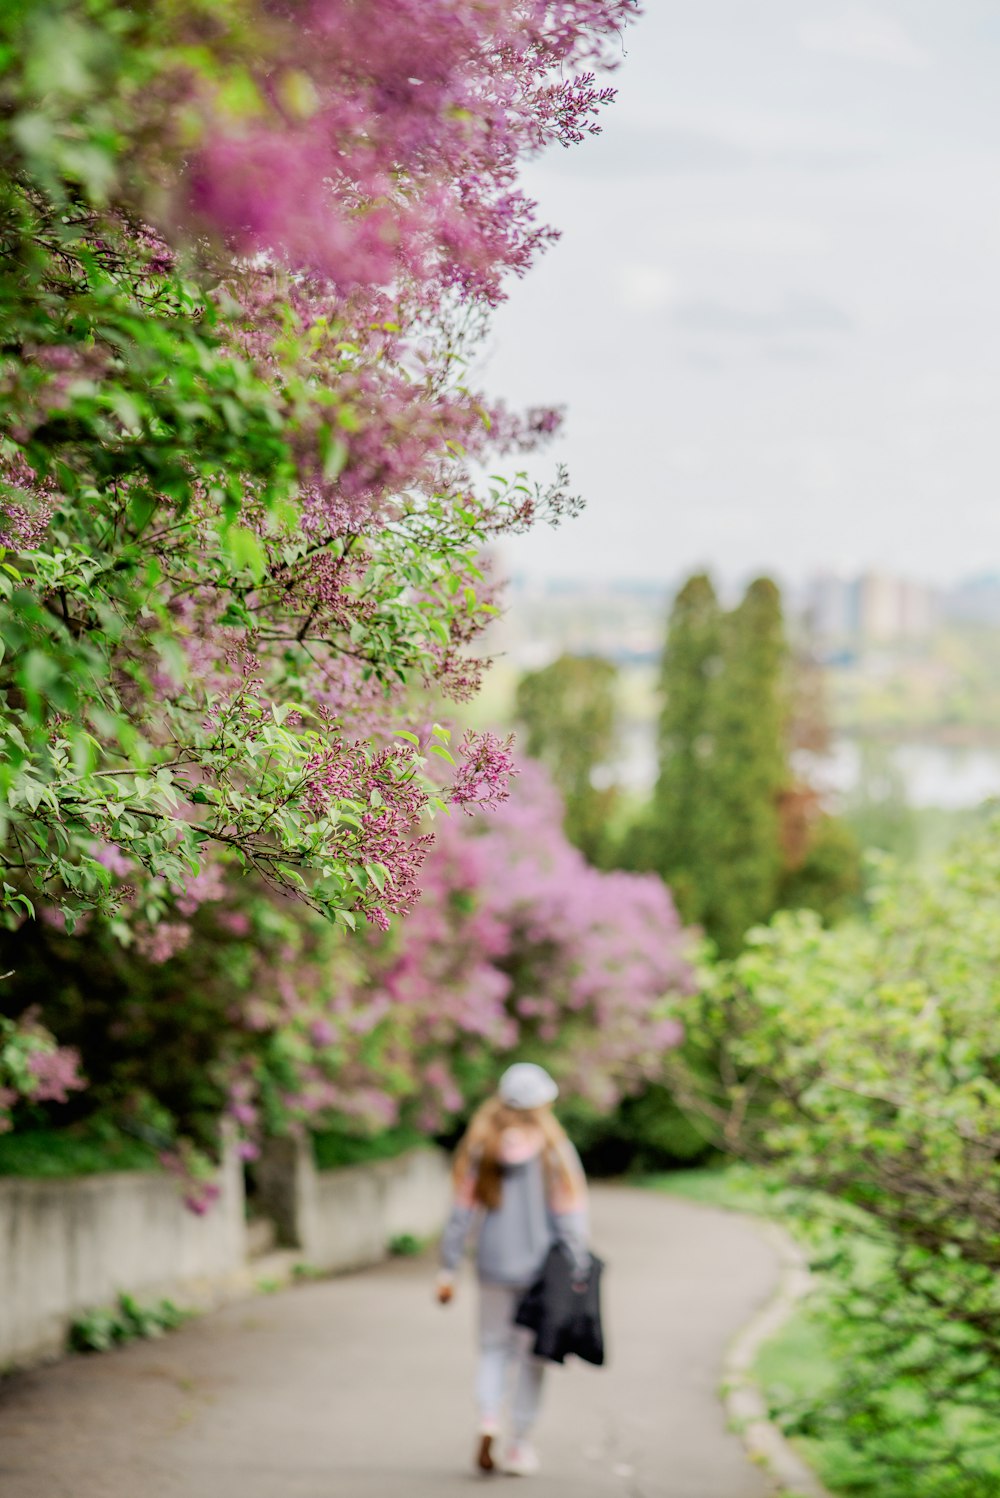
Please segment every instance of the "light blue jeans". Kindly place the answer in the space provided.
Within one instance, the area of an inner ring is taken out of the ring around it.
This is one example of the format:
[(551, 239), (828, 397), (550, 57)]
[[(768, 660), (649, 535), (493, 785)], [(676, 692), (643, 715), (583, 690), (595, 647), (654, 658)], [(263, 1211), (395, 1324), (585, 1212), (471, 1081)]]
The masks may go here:
[(513, 1319), (516, 1308), (526, 1288), (479, 1282), (479, 1358), (476, 1385), (476, 1394), (481, 1425), (486, 1428), (500, 1423), (509, 1386), (513, 1384), (511, 1406), (511, 1435), (516, 1442), (527, 1438), (535, 1423), (539, 1408), (545, 1364), (532, 1356), (531, 1349), (535, 1334), (529, 1329), (516, 1326)]

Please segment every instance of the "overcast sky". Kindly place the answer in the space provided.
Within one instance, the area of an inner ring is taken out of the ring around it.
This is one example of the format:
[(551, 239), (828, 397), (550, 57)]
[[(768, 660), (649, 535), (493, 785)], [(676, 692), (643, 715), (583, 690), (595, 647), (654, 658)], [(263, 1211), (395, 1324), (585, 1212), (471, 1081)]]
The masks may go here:
[(499, 314), (482, 373), (488, 388), (517, 404), (566, 403), (567, 431), (547, 458), (564, 457), (589, 507), (581, 519), (508, 545), (506, 568), (538, 576), (663, 578), (704, 562), (731, 576), (765, 566), (795, 577), (824, 566), (852, 570), (872, 565), (938, 580), (1000, 567), (1000, 9), (995, 0), (901, 0), (869, 6), (825, 0), (647, 0), (645, 17), (632, 29), (603, 135), (533, 166), (526, 184), (563, 236)]

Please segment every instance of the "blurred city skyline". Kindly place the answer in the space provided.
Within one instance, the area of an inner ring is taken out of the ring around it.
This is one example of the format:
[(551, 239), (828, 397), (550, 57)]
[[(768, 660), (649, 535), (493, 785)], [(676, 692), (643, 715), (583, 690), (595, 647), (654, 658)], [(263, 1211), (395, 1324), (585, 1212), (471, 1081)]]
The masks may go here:
[(481, 379), (514, 405), (566, 403), (566, 434), (531, 470), (540, 477), (564, 459), (589, 508), (578, 521), (509, 542), (502, 561), (510, 572), (542, 576), (658, 578), (708, 566), (726, 575), (879, 570), (945, 583), (1000, 565), (998, 402), (1000, 394), (1000, 302), (995, 293), (1000, 203), (993, 188), (1000, 151), (1000, 112), (994, 83), (1000, 45), (1000, 13), (984, 0), (829, 6), (818, 0), (707, 0), (697, 8), (656, 0), (626, 38), (618, 101), (603, 115), (604, 135), (535, 164), (526, 185), (564, 237), (499, 312)]
[[(871, 569), (853, 573), (819, 570), (800, 577), (778, 576), (786, 617), (794, 635), (836, 658), (844, 651), (869, 650), (882, 646), (924, 645), (946, 626), (982, 626), (991, 631), (1000, 630), (1000, 572), (971, 574), (948, 586), (936, 586), (923, 579)], [(617, 663), (658, 661), (670, 604), (688, 574), (663, 579), (633, 578), (542, 577), (523, 572), (508, 577), (503, 617), (493, 631), (518, 665), (531, 668), (548, 662), (564, 650), (603, 655)], [(713, 578), (722, 605), (733, 607), (752, 578), (749, 573), (741, 578)]]

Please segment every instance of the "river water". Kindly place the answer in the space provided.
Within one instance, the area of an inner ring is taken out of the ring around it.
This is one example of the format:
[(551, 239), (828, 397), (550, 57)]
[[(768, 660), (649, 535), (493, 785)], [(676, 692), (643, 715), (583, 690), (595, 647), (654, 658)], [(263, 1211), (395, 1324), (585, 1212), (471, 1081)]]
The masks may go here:
[(1000, 797), (1000, 749), (987, 747), (965, 748), (918, 742), (867, 746), (855, 739), (844, 737), (834, 741), (829, 755), (820, 759), (809, 757), (810, 780), (818, 787), (840, 797), (849, 796), (867, 778), (869, 795), (878, 795), (879, 784), (900, 792), (911, 806), (959, 809), (976, 806), (992, 797)]
[[(846, 736), (835, 738), (828, 756), (800, 755), (797, 760), (798, 769), (810, 782), (836, 800), (848, 798), (865, 782), (868, 798), (877, 800), (894, 794), (916, 808), (932, 807), (955, 810), (976, 806), (991, 797), (1000, 798), (1000, 748), (962, 748), (925, 742), (870, 745)], [(610, 778), (618, 779), (632, 791), (647, 794), (656, 779), (656, 764), (652, 725), (634, 725), (623, 746), (623, 753)]]

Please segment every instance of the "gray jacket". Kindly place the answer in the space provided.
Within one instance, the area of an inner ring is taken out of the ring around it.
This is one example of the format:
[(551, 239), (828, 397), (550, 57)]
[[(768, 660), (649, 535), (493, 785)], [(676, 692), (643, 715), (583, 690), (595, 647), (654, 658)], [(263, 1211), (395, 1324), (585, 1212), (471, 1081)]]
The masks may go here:
[(554, 1241), (564, 1243), (578, 1268), (584, 1272), (589, 1260), (589, 1229), (585, 1182), (577, 1151), (567, 1142), (565, 1160), (574, 1181), (574, 1189), (557, 1194), (547, 1191), (546, 1174), (540, 1151), (520, 1162), (504, 1164), (501, 1205), (491, 1211), (473, 1201), (474, 1180), (460, 1185), (441, 1243), (441, 1265), (448, 1272), (455, 1272), (471, 1234), (477, 1229), (477, 1273), (481, 1281), (516, 1286), (527, 1285), (536, 1278)]

